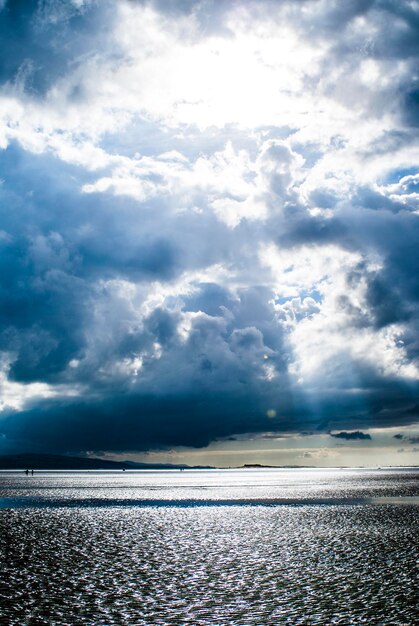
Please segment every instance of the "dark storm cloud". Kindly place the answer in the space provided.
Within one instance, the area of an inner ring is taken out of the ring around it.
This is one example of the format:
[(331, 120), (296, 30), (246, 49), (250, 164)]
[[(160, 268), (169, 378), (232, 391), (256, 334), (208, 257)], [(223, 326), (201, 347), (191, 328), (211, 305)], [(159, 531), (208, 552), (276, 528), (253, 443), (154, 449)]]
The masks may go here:
[(401, 339), (409, 357), (415, 361), (419, 355), (416, 330), (419, 320), (419, 286), (416, 279), (419, 271), (419, 264), (416, 247), (419, 236), (419, 226), (416, 217), (405, 212), (397, 221), (391, 214), (376, 220), (377, 228), (371, 232), (369, 245), (374, 247), (380, 254), (383, 260), (383, 266), (381, 270), (367, 274), (368, 289), (366, 295), (371, 317), (375, 327), (380, 328), (392, 323), (404, 323), (405, 329)]
[[(0, 193), (3, 206), (9, 209), (2, 217), (2, 225), (5, 235), (0, 244), (0, 349), (15, 355), (11, 373), (16, 379), (25, 381), (55, 378), (71, 358), (77, 354), (83, 343), (82, 321), (87, 304), (88, 289), (81, 279), (71, 271), (79, 262), (76, 252), (68, 241), (58, 232), (50, 229), (54, 222), (52, 211), (47, 215), (39, 211), (33, 193), (28, 200), (28, 192), (31, 187), (31, 173), (22, 176), (29, 188), (26, 192), (14, 185), (14, 176), (22, 175), (25, 168), (19, 168), (13, 149), (8, 163), (7, 152), (2, 155), (3, 173), (11, 184), (4, 180)], [(13, 163), (14, 175), (9, 179), (9, 163)]]
[(335, 433), (330, 433), (329, 432), (330, 436), (340, 439), (351, 440), (371, 440), (371, 436), (367, 433), (363, 433), (362, 431), (357, 431), (349, 432), (341, 431), (343, 432)]
[[(371, 393), (371, 407), (363, 412), (359, 410), (359, 400), (352, 398), (319, 398), (322, 404), (322, 415), (329, 415), (319, 427), (320, 417), (315, 409), (306, 405), (303, 398), (283, 390), (278, 403), (278, 389), (258, 386), (247, 365), (240, 371), (240, 363), (228, 365), (215, 359), (220, 350), (208, 351), (214, 368), (198, 367), (204, 360), (203, 346), (193, 337), (185, 354), (178, 353), (168, 371), (151, 372), (156, 384), (151, 392), (141, 392), (123, 379), (118, 381), (114, 375), (111, 380), (99, 376), (89, 381), (90, 397), (46, 400), (18, 413), (9, 411), (3, 418), (0, 430), (12, 449), (54, 450), (64, 452), (101, 449), (115, 452), (156, 449), (164, 450), (180, 445), (202, 448), (212, 441), (237, 434), (273, 432), (306, 432), (304, 428), (315, 429), (319, 433), (344, 425), (377, 426), (409, 425), (413, 422), (408, 413), (400, 408), (406, 401), (402, 394), (395, 400), (396, 385), (389, 401), (381, 398), (381, 389), (376, 389), (376, 400)], [(330, 435), (335, 438), (349, 441), (370, 440), (372, 436), (361, 431), (341, 431)], [(278, 408), (276, 418), (268, 417), (266, 409), (273, 406)], [(224, 390), (219, 386), (220, 368), (222, 379), (228, 377)], [(170, 393), (170, 373), (178, 381)], [(192, 360), (190, 373), (185, 370), (185, 358)], [(185, 379), (190, 376), (189, 386), (185, 389)], [(385, 407), (380, 417), (379, 402)], [(81, 384), (83, 375), (80, 371), (78, 375)]]
[(55, 159), (48, 157), (30, 157), (14, 146), (1, 155), (4, 180), (0, 192), (3, 205), (9, 209), (2, 217), (3, 238), (0, 242), (0, 323), (0, 349), (11, 353), (15, 356), (10, 372), (13, 379), (21, 381), (58, 380), (72, 358), (79, 358), (85, 347), (85, 325), (90, 318), (96, 293), (95, 281), (99, 274), (103, 279), (117, 277), (144, 279), (165, 279), (176, 274), (177, 252), (173, 244), (162, 235), (151, 236), (145, 231), (136, 239), (132, 226), (125, 236), (122, 224), (115, 224), (115, 204), (97, 207), (89, 195), (81, 196), (74, 182), (75, 168), (62, 168)]
[(269, 428), (269, 419), (262, 416), (253, 398), (244, 394), (208, 394), (202, 393), (160, 397), (155, 395), (135, 396), (113, 396), (99, 405), (74, 402), (67, 407), (59, 403), (48, 403), (39, 409), (18, 417), (13, 416), (2, 425), (2, 432), (12, 439), (32, 442), (37, 448), (59, 450), (63, 452), (96, 449), (119, 451), (157, 449), (164, 449), (179, 445), (184, 445), (199, 448), (207, 445), (216, 438), (228, 436), (232, 432), (251, 432)]
[[(138, 204), (82, 194), (74, 182), (79, 168), (62, 166), (52, 157), (30, 157), (14, 146), (2, 154), (5, 179), (0, 194), (11, 210), (4, 215), (0, 262), (3, 267), (1, 278), (1, 349), (14, 355), (9, 375), (16, 381), (63, 381), (78, 374), (66, 369), (70, 360), (82, 358), (86, 351), (87, 329), (92, 332), (101, 325), (99, 320), (93, 321), (96, 306), (103, 306), (109, 325), (108, 333), (116, 333), (111, 346), (117, 356), (130, 358), (135, 351), (156, 341), (166, 348), (177, 336), (178, 313), (157, 307), (147, 318), (139, 331), (134, 316), (120, 309), (126, 320), (114, 319), (112, 310), (120, 306), (106, 286), (98, 290), (97, 280), (133, 280), (146, 284), (151, 280), (171, 281), (190, 265), (194, 267), (205, 266), (214, 254), (214, 246), (195, 248), (187, 242), (194, 239), (194, 218), (188, 222), (189, 233), (183, 234), (182, 217), (174, 222), (161, 210), (162, 228), (156, 229), (155, 217), (150, 223), (150, 213), (139, 214)], [(272, 307), (266, 304), (270, 291), (242, 289), (240, 297), (213, 283), (202, 283), (194, 296), (185, 297), (185, 310), (203, 312), (208, 315), (195, 320), (190, 345), (204, 352), (201, 361), (208, 363), (206, 337), (221, 334), (220, 349), (228, 355), (230, 349), (221, 336), (231, 337), (233, 352), (263, 355), (262, 330), (271, 349), (276, 349), (282, 344), (276, 328)], [(223, 249), (223, 236), (230, 236), (225, 226), (217, 225), (216, 232), (218, 237), (217, 260)], [(166, 238), (163, 230), (180, 229), (179, 238)], [(221, 324), (216, 316), (223, 314), (223, 305), (232, 318)], [(90, 359), (104, 359), (98, 343)]]
[(107, 2), (102, 3), (88, 2), (78, 5), (66, 0), (6, 0), (0, 10), (0, 82), (15, 85), (33, 95), (43, 95), (63, 73), (69, 70), (74, 60), (84, 58), (95, 51), (107, 28), (107, 22), (111, 15), (111, 3)]
[(334, 217), (330, 218), (314, 217), (303, 213), (302, 207), (289, 207), (289, 213), (290, 219), (285, 229), (278, 238), (278, 245), (291, 248), (297, 245), (312, 244), (319, 244), (338, 243), (345, 246), (347, 243), (348, 233), (346, 225), (338, 218)]
[(406, 121), (410, 126), (417, 127), (419, 126), (419, 87), (416, 83), (416, 85), (412, 85), (413, 88), (406, 95), (404, 101), (405, 113), (405, 117)]

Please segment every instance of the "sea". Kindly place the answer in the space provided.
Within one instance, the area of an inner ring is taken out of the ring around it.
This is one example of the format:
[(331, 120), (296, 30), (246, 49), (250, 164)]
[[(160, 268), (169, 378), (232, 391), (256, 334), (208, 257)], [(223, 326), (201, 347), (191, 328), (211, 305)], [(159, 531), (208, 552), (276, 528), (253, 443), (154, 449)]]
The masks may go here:
[(10, 626), (213, 625), (393, 625), (408, 626), (418, 623), (417, 589), (418, 571), (419, 470), (414, 468), (342, 469), (286, 469), (248, 468), (227, 470), (36, 472), (32, 475), (14, 471), (0, 472), (0, 624)]

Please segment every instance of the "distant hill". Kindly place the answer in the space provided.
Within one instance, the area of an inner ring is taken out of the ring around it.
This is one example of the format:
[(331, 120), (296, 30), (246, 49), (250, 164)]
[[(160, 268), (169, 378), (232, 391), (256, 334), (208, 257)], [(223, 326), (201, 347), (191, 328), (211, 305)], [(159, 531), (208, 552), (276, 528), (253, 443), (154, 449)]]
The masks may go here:
[(307, 469), (311, 468), (314, 466), (300, 465), (267, 465), (256, 463), (252, 464), (245, 464), (237, 468), (240, 469), (259, 469), (257, 468), (266, 469)]
[(185, 465), (168, 464), (138, 463), (128, 461), (118, 462), (98, 458), (76, 457), (61, 455), (29, 453), (24, 454), (4, 455), (0, 455), (0, 469), (19, 469), (23, 470), (27, 469), (42, 470), (125, 470), (156, 469), (213, 469), (208, 466), (196, 466), (192, 467)]

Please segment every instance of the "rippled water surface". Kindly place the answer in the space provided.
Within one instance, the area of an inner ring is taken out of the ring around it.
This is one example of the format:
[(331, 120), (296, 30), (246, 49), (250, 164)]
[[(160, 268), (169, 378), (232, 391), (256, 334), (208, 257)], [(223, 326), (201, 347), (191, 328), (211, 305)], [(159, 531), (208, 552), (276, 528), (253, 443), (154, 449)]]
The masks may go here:
[(63, 625), (220, 624), (390, 624), (407, 626), (416, 623), (418, 488), (419, 473), (415, 470), (229, 470), (217, 471), (94, 473), (35, 473), (34, 477), (8, 471), (0, 474), (0, 623), (12, 626)]

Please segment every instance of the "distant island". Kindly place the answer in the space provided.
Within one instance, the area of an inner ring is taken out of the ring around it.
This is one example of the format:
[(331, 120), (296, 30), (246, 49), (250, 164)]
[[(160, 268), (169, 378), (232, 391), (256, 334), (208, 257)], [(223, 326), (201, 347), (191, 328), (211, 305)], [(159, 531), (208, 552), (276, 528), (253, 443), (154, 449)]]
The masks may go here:
[(245, 464), (237, 468), (240, 469), (260, 469), (258, 468), (267, 469), (284, 469), (311, 468), (314, 466), (300, 465), (268, 465), (256, 463), (252, 463), (254, 464)]
[(22, 453), (24, 454), (0, 455), (0, 470), (23, 470), (27, 469), (42, 470), (137, 470), (173, 469), (175, 470), (192, 469), (215, 469), (210, 466), (189, 466), (185, 464), (141, 463), (126, 461), (118, 462), (99, 458), (77, 457), (62, 455), (31, 453)]

